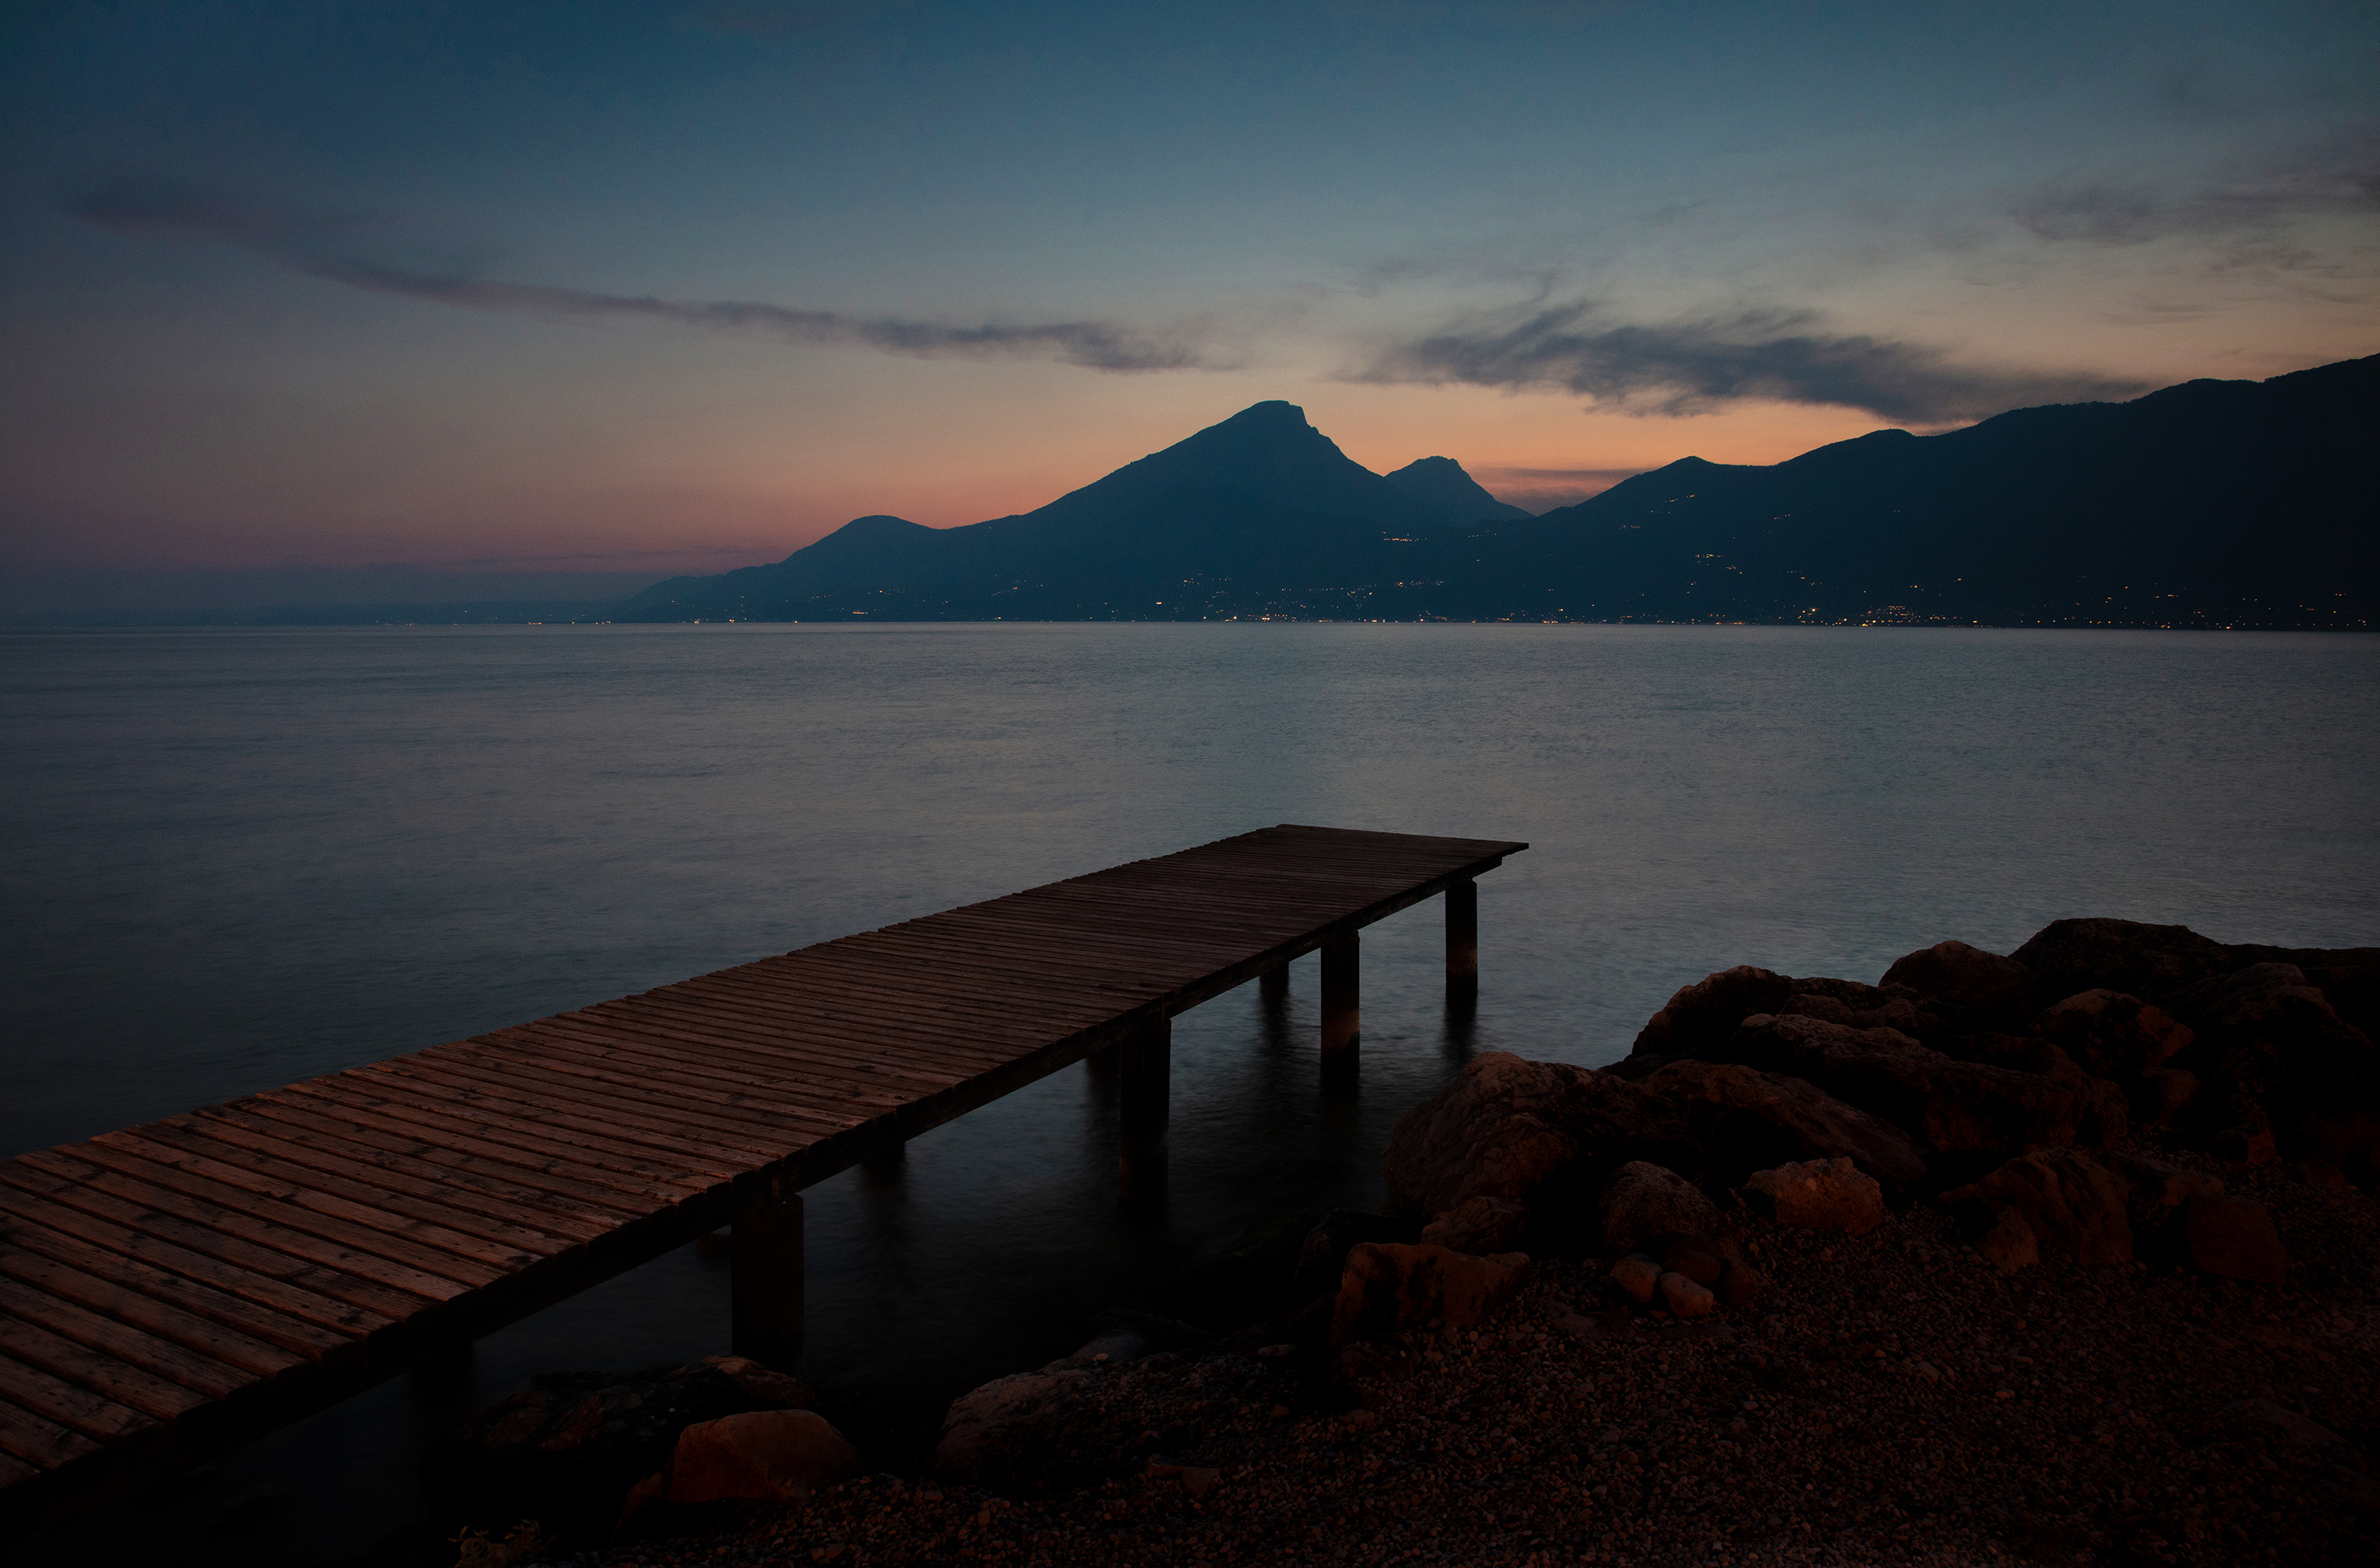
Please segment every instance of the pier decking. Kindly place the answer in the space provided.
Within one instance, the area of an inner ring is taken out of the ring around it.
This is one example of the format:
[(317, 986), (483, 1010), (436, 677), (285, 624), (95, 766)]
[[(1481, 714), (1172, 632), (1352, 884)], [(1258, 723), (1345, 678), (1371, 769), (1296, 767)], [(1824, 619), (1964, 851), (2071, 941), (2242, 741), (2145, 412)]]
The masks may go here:
[(734, 1337), (742, 1352), (786, 1361), (801, 1334), (800, 1189), (1111, 1045), (1121, 1045), (1123, 1178), (1128, 1191), (1162, 1183), (1170, 1018), (1319, 948), (1324, 1072), (1345, 1073), (1356, 1058), (1359, 928), (1443, 892), (1450, 985), (1476, 976), (1475, 878), (1524, 844), (1282, 826), (845, 937), (630, 996), (0, 1163), (0, 1528), (24, 1528), (305, 1417), (728, 1224), (735, 1226)]

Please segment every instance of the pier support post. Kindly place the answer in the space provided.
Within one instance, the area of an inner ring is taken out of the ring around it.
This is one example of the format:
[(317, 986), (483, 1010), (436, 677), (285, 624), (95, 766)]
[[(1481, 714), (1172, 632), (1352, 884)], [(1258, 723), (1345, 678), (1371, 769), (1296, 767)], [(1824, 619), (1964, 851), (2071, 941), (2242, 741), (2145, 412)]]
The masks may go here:
[(1260, 1000), (1268, 1006), (1274, 1005), (1286, 1000), (1289, 991), (1290, 971), (1288, 964), (1284, 963), (1264, 972), (1259, 978)]
[(1160, 1019), (1131, 1034), (1118, 1046), (1120, 1095), (1119, 1181), (1123, 1198), (1135, 1204), (1160, 1199), (1164, 1191), (1167, 1162), (1167, 1137), (1170, 1119), (1171, 1019)]
[(1326, 1075), (1352, 1072), (1357, 1061), (1360, 1045), (1360, 938), (1352, 932), (1342, 937), (1325, 942), (1321, 948), (1321, 1055)]
[(772, 1173), (737, 1191), (732, 1227), (732, 1347), (735, 1353), (788, 1371), (799, 1362), (805, 1326), (803, 1200), (798, 1192), (783, 1187), (782, 1175)]
[(1466, 880), (1450, 886), (1444, 894), (1447, 978), (1451, 995), (1476, 991), (1478, 971), (1477, 887), (1475, 881)]

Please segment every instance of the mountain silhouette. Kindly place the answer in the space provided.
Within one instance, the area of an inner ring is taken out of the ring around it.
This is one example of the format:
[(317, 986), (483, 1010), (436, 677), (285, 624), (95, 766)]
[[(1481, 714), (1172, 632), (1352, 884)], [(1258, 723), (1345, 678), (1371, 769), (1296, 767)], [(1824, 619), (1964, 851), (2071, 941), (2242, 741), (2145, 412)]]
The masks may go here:
[(1682, 460), (1500, 534), (1488, 550), (1518, 573), (1559, 588), (1568, 614), (1597, 620), (1892, 621), (2057, 624), (2343, 626), (2380, 621), (2380, 567), (2372, 474), (2380, 453), (2380, 356), (2256, 381), (2192, 380), (2126, 403), (2023, 408), (1937, 436), (1883, 429), (1767, 467)]
[[(1288, 402), (1266, 401), (1029, 513), (940, 531), (886, 515), (859, 518), (779, 562), (714, 576), (671, 579), (633, 597), (616, 620), (794, 619), (871, 613), (925, 619), (1007, 617), (1199, 619), (1215, 594), (1341, 582), (1382, 571), (1393, 538), (1477, 519), (1468, 505), (1448, 510), (1353, 462)], [(1439, 481), (1440, 493), (1474, 484), (1451, 463), (1452, 483)]]
[(1415, 500), (1432, 508), (1447, 521), (1454, 523), (1525, 519), (1533, 515), (1524, 509), (1498, 501), (1451, 458), (1431, 455), (1386, 475), (1387, 479)]
[(1692, 621), (2369, 628), (2380, 622), (2380, 561), (2372, 477), (2380, 450), (2380, 356), (2256, 381), (2192, 380), (2132, 401), (2020, 409), (1941, 435), (1883, 429), (1772, 465), (1728, 465), (1688, 457), (1538, 517), (1499, 502), (1450, 459), (1427, 457), (1383, 477), (1353, 462), (1287, 402), (1264, 402), (1030, 513), (940, 531), (884, 515), (860, 518), (775, 564), (658, 584), (613, 609), (614, 620), (1011, 619), (1192, 620), (1256, 615), (1317, 619)]

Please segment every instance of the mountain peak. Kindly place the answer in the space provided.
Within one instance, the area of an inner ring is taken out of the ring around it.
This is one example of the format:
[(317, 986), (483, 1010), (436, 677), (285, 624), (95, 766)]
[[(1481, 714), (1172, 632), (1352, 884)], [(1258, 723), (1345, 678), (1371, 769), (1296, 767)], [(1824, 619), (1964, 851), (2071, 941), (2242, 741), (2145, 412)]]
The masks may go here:
[(1438, 513), (1446, 524), (1467, 524), (1493, 520), (1519, 520), (1532, 515), (1524, 510), (1500, 501), (1471, 477), (1457, 461), (1444, 456), (1429, 456), (1386, 475), (1388, 480), (1409, 497)]
[(1217, 427), (1250, 425), (1277, 425), (1306, 428), (1310, 424), (1302, 407), (1284, 400), (1273, 399), (1257, 402), (1240, 411)]

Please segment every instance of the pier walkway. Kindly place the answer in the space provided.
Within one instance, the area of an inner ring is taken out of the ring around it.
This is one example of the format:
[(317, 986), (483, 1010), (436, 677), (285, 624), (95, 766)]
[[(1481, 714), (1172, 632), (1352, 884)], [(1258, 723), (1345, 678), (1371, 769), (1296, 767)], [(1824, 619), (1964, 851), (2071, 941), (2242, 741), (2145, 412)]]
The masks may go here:
[(845, 937), (630, 996), (0, 1163), (0, 1528), (18, 1530), (93, 1503), (315, 1412), (704, 1235), (732, 1224), (735, 1348), (784, 1364), (799, 1353), (802, 1295), (801, 1189), (1107, 1047), (1120, 1047), (1121, 1176), (1128, 1194), (1163, 1182), (1170, 1017), (1255, 978), (1281, 985), (1291, 959), (1321, 950), (1323, 1073), (1351, 1070), (1359, 1046), (1358, 930), (1429, 897), (1445, 894), (1450, 985), (1476, 983), (1475, 878), (1524, 844), (1281, 826)]

